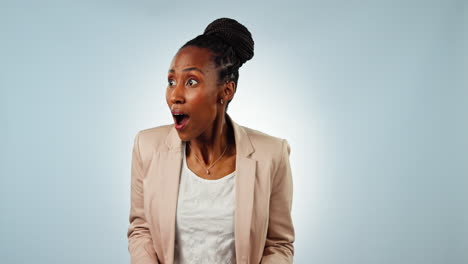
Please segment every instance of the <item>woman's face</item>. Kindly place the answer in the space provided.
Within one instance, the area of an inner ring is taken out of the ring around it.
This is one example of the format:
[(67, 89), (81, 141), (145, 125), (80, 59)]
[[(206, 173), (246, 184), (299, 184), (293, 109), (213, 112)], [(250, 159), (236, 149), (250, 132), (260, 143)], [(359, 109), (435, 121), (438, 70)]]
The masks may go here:
[(215, 120), (224, 113), (222, 105), (217, 103), (219, 100), (219, 92), (217, 84), (217, 70), (214, 64), (211, 60), (212, 53), (210, 50), (193, 46), (188, 46), (179, 50), (172, 61), (168, 73), (168, 85), (166, 91), (166, 101), (173, 115), (178, 111), (184, 114), (182, 122), (178, 122), (176, 117), (173, 116), (175, 125), (181, 140), (186, 141), (199, 136), (206, 131), (211, 131)]

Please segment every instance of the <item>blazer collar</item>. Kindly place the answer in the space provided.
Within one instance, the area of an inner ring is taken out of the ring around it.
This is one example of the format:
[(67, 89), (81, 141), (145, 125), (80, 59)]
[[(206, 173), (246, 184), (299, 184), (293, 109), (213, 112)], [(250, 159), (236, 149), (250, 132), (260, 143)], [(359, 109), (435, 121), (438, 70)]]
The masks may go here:
[[(153, 167), (155, 171), (154, 179), (158, 179), (152, 190), (156, 192), (156, 198), (164, 202), (161, 207), (156, 209), (160, 224), (159, 228), (163, 245), (164, 257), (164, 263), (172, 264), (174, 257), (175, 229), (176, 213), (179, 185), (180, 172), (182, 164), (182, 149), (183, 145), (174, 126), (172, 126), (165, 140), (167, 151), (160, 152)], [(251, 226), (256, 173), (257, 161), (248, 156), (255, 151), (245, 127), (238, 125), (226, 112), (226, 118), (233, 126), (236, 145), (236, 166), (235, 189), (236, 202), (234, 220), (235, 218), (235, 246), (237, 263), (249, 263), (250, 249), (250, 234)]]

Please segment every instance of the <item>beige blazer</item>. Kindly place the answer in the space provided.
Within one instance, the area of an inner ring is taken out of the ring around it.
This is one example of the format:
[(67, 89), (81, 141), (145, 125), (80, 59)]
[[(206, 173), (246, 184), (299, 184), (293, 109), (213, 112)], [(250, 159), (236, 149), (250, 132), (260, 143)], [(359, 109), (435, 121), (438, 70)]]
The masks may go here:
[[(293, 263), (295, 233), (291, 216), (293, 185), (289, 159), (290, 147), (286, 139), (274, 137), (253, 129), (238, 125), (226, 114), (233, 125), (236, 145), (236, 168), (235, 191), (236, 200), (235, 219), (235, 245), (237, 264)], [(182, 142), (173, 124), (140, 130), (135, 137), (132, 157), (131, 180), (131, 203), (128, 232), (128, 248), (132, 264), (146, 264), (163, 263), (172, 264), (174, 260), (175, 228), (176, 211), (180, 173), (182, 164)]]

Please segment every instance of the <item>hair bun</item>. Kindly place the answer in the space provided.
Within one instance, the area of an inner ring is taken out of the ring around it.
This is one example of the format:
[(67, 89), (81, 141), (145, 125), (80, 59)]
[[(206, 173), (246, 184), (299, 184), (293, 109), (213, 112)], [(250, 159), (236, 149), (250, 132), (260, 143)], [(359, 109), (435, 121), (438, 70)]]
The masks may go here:
[(254, 42), (252, 38), (251, 34), (248, 29), (237, 21), (233, 19), (229, 18), (219, 18), (210, 23), (206, 28), (203, 34), (206, 35), (213, 35), (218, 37), (222, 39), (232, 47), (239, 58), (241, 62), (241, 65), (252, 58), (254, 54)]

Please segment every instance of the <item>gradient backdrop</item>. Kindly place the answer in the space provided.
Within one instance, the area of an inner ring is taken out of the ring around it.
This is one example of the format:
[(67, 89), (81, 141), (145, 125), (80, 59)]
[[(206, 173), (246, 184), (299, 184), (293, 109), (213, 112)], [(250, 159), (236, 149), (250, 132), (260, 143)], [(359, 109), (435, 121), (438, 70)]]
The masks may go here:
[(233, 17), (248, 27), (255, 41), (255, 57), (241, 68), (238, 90), (228, 112), (238, 123), (288, 140), (292, 151), (290, 157), (294, 183), (293, 216), (296, 230), (295, 263), (339, 264), (388, 263), (468, 263), (468, 40), (468, 1), (266, 1), (259, 3), (252, 1), (61, 1), (10, 1), (0, 0), (0, 107), (1, 111), (0, 251), (0, 263), (129, 263), (126, 235), (130, 202), (130, 165), (133, 139), (138, 130), (173, 122), (164, 97), (169, 62), (180, 46), (203, 31), (207, 24), (219, 17)]

